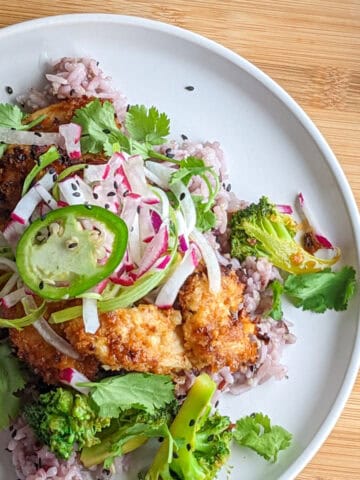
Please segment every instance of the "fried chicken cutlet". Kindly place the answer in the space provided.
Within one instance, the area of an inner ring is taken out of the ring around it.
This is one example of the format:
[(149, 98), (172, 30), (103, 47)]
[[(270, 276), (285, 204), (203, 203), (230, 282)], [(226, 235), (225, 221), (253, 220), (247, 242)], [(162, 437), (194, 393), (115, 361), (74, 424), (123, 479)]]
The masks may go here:
[(100, 327), (96, 334), (85, 333), (82, 317), (63, 324), (64, 333), (69, 342), (83, 355), (94, 355), (99, 362), (112, 370), (125, 370), (141, 372), (149, 372), (159, 374), (175, 374), (184, 370), (190, 369), (191, 365), (185, 354), (183, 343), (181, 327), (181, 315), (179, 311), (172, 309), (161, 310), (154, 305), (141, 305), (137, 307), (122, 309), (100, 315)]
[(241, 309), (244, 286), (239, 280), (235, 272), (224, 269), (222, 276), (222, 290), (216, 294), (210, 292), (206, 271), (200, 270), (189, 277), (182, 288), (179, 295), (179, 301), (183, 317), (184, 346), (188, 357), (194, 367), (200, 370), (205, 369), (215, 372), (226, 366), (230, 368), (231, 372), (237, 371), (241, 366), (252, 364), (256, 361), (258, 353), (257, 343), (251, 339), (251, 334), (256, 334), (256, 327)]

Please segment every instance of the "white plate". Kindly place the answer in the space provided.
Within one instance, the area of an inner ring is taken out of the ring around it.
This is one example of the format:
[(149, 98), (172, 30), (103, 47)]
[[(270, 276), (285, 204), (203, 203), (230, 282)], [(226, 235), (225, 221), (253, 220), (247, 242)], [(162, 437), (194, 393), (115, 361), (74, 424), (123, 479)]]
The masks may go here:
[[(131, 103), (153, 104), (167, 112), (172, 120), (172, 136), (176, 138), (182, 133), (195, 140), (219, 139), (226, 152), (230, 167), (233, 189), (244, 199), (255, 200), (264, 193), (278, 203), (291, 203), (299, 190), (303, 191), (326, 235), (343, 249), (343, 262), (354, 266), (359, 272), (359, 222), (357, 208), (347, 181), (333, 154), (317, 129), (295, 102), (275, 83), (250, 63), (223, 47), (197, 35), (171, 26), (143, 19), (110, 15), (70, 15), (37, 20), (3, 29), (0, 33), (0, 101), (10, 101), (4, 87), (11, 84), (16, 94), (39, 82), (47, 60), (65, 56), (91, 56), (99, 60), (103, 70), (113, 76), (114, 83), (126, 93)], [(299, 340), (295, 345), (287, 348), (283, 360), (289, 367), (289, 379), (281, 382), (271, 381), (239, 397), (225, 397), (221, 403), (222, 410), (234, 419), (254, 411), (269, 413), (274, 423), (283, 425), (294, 434), (293, 446), (281, 455), (277, 465), (270, 465), (251, 452), (235, 447), (230, 463), (234, 468), (231, 475), (232, 479), (255, 480), (291, 479), (296, 476), (316, 452), (334, 425), (351, 390), (358, 368), (360, 352), (360, 337), (358, 331), (359, 297), (353, 299), (347, 312), (314, 315), (286, 306), (286, 317), (294, 323), (293, 329)], [(1, 453), (0, 480), (16, 478), (10, 466), (9, 455)], [(192, 84), (196, 89), (191, 92), (183, 88)]]

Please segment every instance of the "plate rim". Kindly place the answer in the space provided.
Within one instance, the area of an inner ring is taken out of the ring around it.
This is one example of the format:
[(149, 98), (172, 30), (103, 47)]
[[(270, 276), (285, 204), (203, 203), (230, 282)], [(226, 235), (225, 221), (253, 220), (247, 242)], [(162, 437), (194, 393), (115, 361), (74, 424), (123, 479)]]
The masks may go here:
[[(342, 168), (334, 153), (318, 128), (308, 115), (284, 88), (259, 68), (236, 52), (209, 38), (181, 27), (157, 20), (131, 15), (100, 13), (74, 13), (70, 14), (48, 16), (25, 21), (4, 27), (0, 31), (0, 42), (6, 39), (6, 37), (18, 33), (23, 33), (49, 25), (60, 25), (82, 23), (114, 23), (118, 25), (142, 27), (177, 37), (206, 49), (227, 60), (257, 80), (285, 106), (291, 112), (314, 141), (333, 175), (342, 195), (350, 220), (356, 243), (355, 247), (359, 267), (360, 265), (360, 216), (353, 192)], [(357, 313), (357, 332), (351, 357), (340, 388), (326, 418), (303, 451), (277, 480), (288, 480), (293, 479), (304, 469), (319, 450), (334, 427), (342, 412), (355, 384), (360, 364), (360, 308)]]

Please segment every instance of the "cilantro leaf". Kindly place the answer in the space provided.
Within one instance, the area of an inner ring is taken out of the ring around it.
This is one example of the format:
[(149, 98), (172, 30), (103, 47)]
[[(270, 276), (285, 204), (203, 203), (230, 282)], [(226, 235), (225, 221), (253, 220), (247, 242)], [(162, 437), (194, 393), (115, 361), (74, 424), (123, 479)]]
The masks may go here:
[(0, 127), (10, 128), (17, 130), (28, 130), (45, 119), (46, 115), (42, 115), (38, 117), (28, 124), (24, 124), (23, 121), (26, 120), (27, 114), (21, 111), (21, 110), (18, 106), (9, 104), (0, 104)]
[(169, 134), (170, 130), (170, 121), (165, 113), (161, 113), (153, 106), (148, 111), (144, 105), (135, 105), (130, 107), (129, 111), (127, 112), (125, 124), (127, 130), (131, 138), (136, 141), (153, 145), (159, 145), (165, 142), (166, 138)]
[(290, 446), (292, 438), (291, 434), (283, 428), (279, 426), (272, 426), (269, 417), (260, 413), (256, 413), (238, 420), (233, 433), (233, 438), (239, 445), (247, 447), (253, 450), (268, 461), (275, 463), (277, 461), (278, 453), (282, 450), (284, 450)]
[(186, 185), (188, 185), (193, 176), (198, 175), (203, 175), (207, 172), (212, 171), (211, 167), (207, 167), (202, 159), (193, 156), (189, 156), (179, 162), (179, 168), (176, 172), (172, 174), (170, 182), (170, 186), (178, 181), (182, 181)]
[(147, 412), (151, 414), (157, 409), (161, 408), (170, 403), (174, 400), (174, 386), (172, 382), (171, 377), (163, 375), (146, 374), (140, 373), (131, 373), (121, 376), (111, 377), (98, 382), (88, 382), (80, 384), (91, 388), (91, 397), (99, 409), (99, 415), (103, 417), (118, 417), (121, 411), (128, 409), (133, 408)]
[(274, 281), (269, 284), (271, 285), (269, 285), (272, 290), (273, 294), (273, 298), (272, 307), (270, 311), (268, 313), (269, 316), (278, 321), (282, 320), (283, 316), (282, 306), (281, 301), (281, 295), (284, 291), (284, 287), (282, 283), (278, 280), (274, 280)]
[(121, 133), (116, 124), (115, 119), (115, 112), (113, 104), (109, 101), (101, 103), (99, 99), (95, 99), (83, 107), (76, 110), (72, 122), (76, 123), (82, 127), (81, 146), (84, 153), (98, 153), (104, 150), (104, 145), (107, 151), (111, 148), (111, 144), (109, 141), (109, 134), (115, 134), (118, 142), (118, 133)]
[(355, 292), (356, 288), (356, 273), (352, 266), (344, 266), (339, 272), (332, 272), (329, 268), (319, 272), (296, 275), (289, 275), (284, 284), (284, 292), (290, 296), (297, 307), (302, 307), (303, 310), (310, 310), (317, 313), (322, 313), (327, 309), (333, 309), (337, 311), (346, 310), (348, 302)]
[(21, 369), (21, 365), (18, 359), (12, 355), (10, 347), (5, 343), (0, 344), (0, 345), (0, 403), (1, 407), (0, 414), (0, 429), (8, 427), (11, 419), (14, 419), (18, 414), (20, 406), (20, 399), (13, 394), (25, 387), (26, 380)]
[(195, 206), (196, 212), (196, 228), (203, 232), (207, 231), (215, 227), (216, 221), (216, 217), (212, 210), (208, 207), (210, 207), (208, 203), (204, 201), (203, 197), (199, 195), (191, 195)]

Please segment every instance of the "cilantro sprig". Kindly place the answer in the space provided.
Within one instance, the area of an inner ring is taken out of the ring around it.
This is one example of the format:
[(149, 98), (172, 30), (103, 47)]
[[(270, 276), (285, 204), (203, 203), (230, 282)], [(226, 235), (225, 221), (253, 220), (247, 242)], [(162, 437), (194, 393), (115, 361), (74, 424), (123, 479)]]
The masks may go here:
[(154, 146), (164, 143), (169, 132), (170, 122), (165, 113), (159, 113), (155, 107), (151, 107), (148, 111), (144, 105), (137, 105), (131, 106), (126, 115), (125, 120), (125, 131), (121, 130), (118, 126), (115, 119), (115, 110), (113, 104), (108, 101), (102, 103), (99, 99), (95, 99), (76, 111), (72, 121), (78, 124), (82, 127), (81, 147), (83, 153), (99, 153), (104, 151), (106, 155), (111, 156), (113, 152), (121, 150), (131, 154), (140, 154), (146, 158), (151, 156)]
[[(45, 114), (39, 116), (30, 122), (26, 123), (28, 115), (21, 110), (18, 106), (9, 104), (0, 104), (0, 127), (12, 129), (17, 130), (29, 130), (35, 126), (40, 123), (46, 118)], [(0, 159), (5, 152), (7, 148), (7, 144), (1, 143), (0, 146)]]
[(272, 426), (269, 417), (261, 413), (257, 413), (238, 420), (233, 431), (233, 438), (239, 445), (247, 447), (251, 449), (268, 461), (273, 463), (277, 461), (278, 455), (280, 451), (284, 450), (290, 446), (292, 438), (292, 434), (280, 426)]
[(0, 403), (1, 407), (0, 412), (0, 430), (8, 427), (11, 421), (18, 415), (20, 407), (20, 399), (14, 394), (24, 388), (26, 381), (19, 361), (16, 357), (12, 355), (9, 345), (5, 343), (0, 343)]
[(170, 377), (165, 375), (160, 375), (137, 373), (130, 373), (123, 376), (110, 377), (99, 382), (91, 382), (81, 383), (82, 386), (88, 386), (91, 390), (90, 394), (92, 399), (99, 409), (99, 415), (103, 417), (108, 417), (117, 418), (122, 411), (133, 408), (152, 414), (157, 409), (162, 408), (174, 401), (174, 386)]

